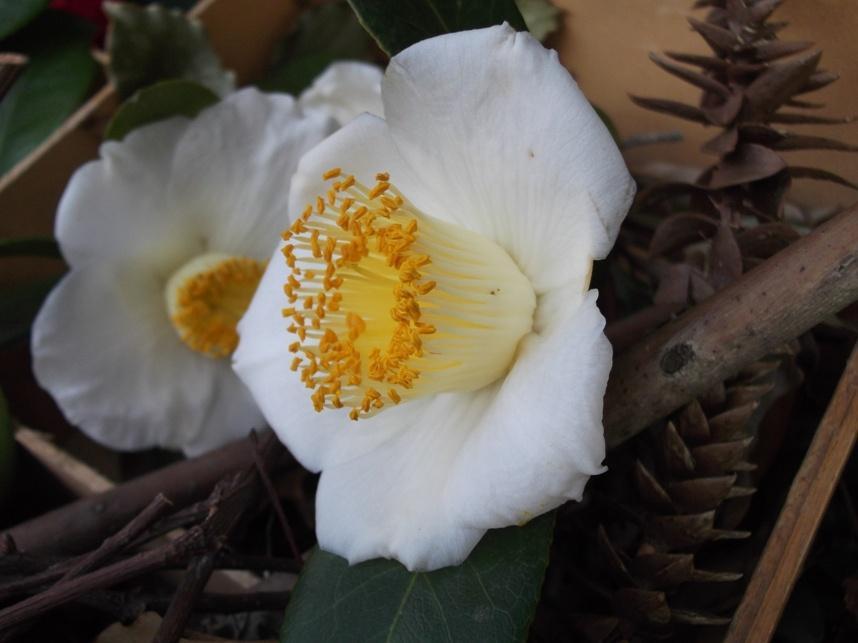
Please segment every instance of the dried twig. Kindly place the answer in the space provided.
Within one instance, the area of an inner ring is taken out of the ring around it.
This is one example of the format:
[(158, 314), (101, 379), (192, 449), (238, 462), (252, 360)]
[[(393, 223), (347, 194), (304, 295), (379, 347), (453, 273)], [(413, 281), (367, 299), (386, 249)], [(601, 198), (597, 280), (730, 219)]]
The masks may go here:
[(251, 438), (253, 445), (254, 460), (260, 477), (283, 532), (286, 538), (293, 556), (301, 567), (303, 564), (303, 560), (293, 532), (284, 512), (276, 491), (264, 464), (258, 442), (256, 433), (252, 431)]
[(214, 568), (218, 552), (222, 549), (247, 510), (255, 504), (254, 500), (263, 485), (260, 484), (261, 472), (267, 473), (275, 464), (284, 449), (272, 432), (267, 432), (261, 444), (257, 444), (255, 433), (251, 436), (250, 447), (254, 454), (254, 465), (229, 481), (221, 483), (222, 489), (216, 488), (212, 495), (216, 500), (215, 508), (201, 527), (207, 536), (208, 550), (192, 559), (155, 636), (156, 643), (173, 643), (181, 637), (198, 597), (203, 591)]
[[(93, 553), (60, 566), (62, 570), (48, 569), (43, 574), (65, 574), (59, 582), (42, 592), (0, 611), (0, 631), (8, 630), (58, 606), (81, 598), (88, 594), (163, 568), (190, 560), (195, 562), (177, 591), (167, 617), (162, 624), (165, 633), (161, 640), (172, 641), (180, 636), (197, 596), (201, 592), (221, 550), (247, 510), (255, 505), (255, 500), (261, 488), (256, 467), (253, 463), (243, 471), (223, 478), (209, 496), (209, 511), (202, 524), (192, 527), (177, 539), (102, 568), (79, 576), (75, 576), (126, 547), (163, 511), (164, 499), (156, 499), (141, 515), (135, 518), (122, 530)], [(263, 441), (261, 458), (263, 467), (267, 470), (273, 467), (283, 453), (283, 448), (272, 434), (268, 433)], [(249, 452), (246, 440), (242, 445)]]
[(61, 582), (66, 581), (87, 572), (126, 548), (140, 533), (146, 529), (165, 512), (171, 505), (170, 501), (162, 494), (158, 494), (145, 509), (122, 529), (114, 535), (106, 539), (98, 549), (83, 557), (63, 575)]
[(172, 643), (179, 640), (197, 601), (210, 577), (215, 565), (216, 553), (212, 551), (196, 556), (189, 565), (187, 570), (168, 607), (154, 639), (152, 643)]
[(138, 514), (159, 492), (170, 498), (176, 508), (181, 508), (206, 497), (219, 479), (231, 472), (239, 471), (253, 464), (253, 455), (245, 440), (240, 440), (199, 457), (177, 463), (120, 485), (108, 492), (79, 500), (42, 515), (8, 530), (20, 549), (29, 553), (79, 553), (92, 549)]

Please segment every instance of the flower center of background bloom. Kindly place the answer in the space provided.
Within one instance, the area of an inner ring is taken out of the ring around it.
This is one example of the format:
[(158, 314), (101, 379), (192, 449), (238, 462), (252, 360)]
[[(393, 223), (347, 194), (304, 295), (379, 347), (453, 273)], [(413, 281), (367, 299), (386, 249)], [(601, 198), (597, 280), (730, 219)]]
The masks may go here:
[(508, 370), (520, 338), (531, 330), (536, 300), (531, 284), (506, 252), (495, 243), (469, 230), (434, 219), (419, 211), (390, 183), (388, 173), (377, 174), (375, 187), (368, 188), (335, 168), (322, 177), (333, 182), (326, 195), (318, 197), (283, 235), (283, 254), (291, 272), (283, 288), (290, 304), (282, 313), (293, 322), (287, 329), (297, 337), (288, 349), (295, 354), (291, 366), (310, 390), (315, 409), (350, 407), (351, 419), (371, 415), (388, 404), (446, 391), (473, 391), (498, 379)]
[(168, 281), (165, 292), (168, 312), (174, 328), (182, 341), (193, 350), (214, 358), (228, 357), (238, 345), (237, 323), (245, 313), (265, 269), (266, 263), (250, 258), (232, 256), (220, 253), (210, 253), (195, 257), (176, 271)]

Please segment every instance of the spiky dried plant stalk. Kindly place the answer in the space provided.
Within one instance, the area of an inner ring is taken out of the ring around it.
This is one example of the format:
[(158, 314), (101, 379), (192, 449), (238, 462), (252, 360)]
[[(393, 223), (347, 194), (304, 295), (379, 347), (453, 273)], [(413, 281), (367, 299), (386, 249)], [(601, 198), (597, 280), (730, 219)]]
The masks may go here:
[[(848, 123), (851, 119), (814, 115), (819, 105), (803, 98), (837, 79), (837, 75), (819, 68), (821, 51), (806, 42), (784, 42), (776, 36), (785, 24), (769, 20), (781, 0), (705, 0), (694, 7), (710, 9), (705, 20), (688, 20), (712, 51), (708, 56), (670, 52), (650, 57), (660, 68), (701, 90), (699, 106), (664, 99), (632, 97), (642, 107), (719, 129), (702, 150), (718, 157), (693, 183), (661, 183), (643, 190), (635, 208), (638, 213), (662, 206), (668, 213), (650, 232), (628, 234), (621, 242), (626, 261), (658, 282), (653, 305), (641, 317), (658, 324), (661, 310), (670, 313), (703, 300), (798, 238), (799, 232), (784, 221), (784, 199), (793, 179), (806, 178), (829, 181), (854, 188), (858, 186), (829, 171), (788, 164), (783, 152), (816, 149), (852, 152), (858, 149), (834, 139), (799, 134), (780, 126)], [(739, 567), (712, 570), (707, 565), (723, 563), (729, 556), (716, 556), (721, 542), (747, 538), (748, 532), (737, 530), (755, 483), (749, 456), (760, 418), (775, 398), (801, 381), (792, 361), (796, 350), (792, 345), (777, 355), (754, 364), (709, 395), (690, 404), (609, 458), (610, 473), (596, 483), (593, 506), (572, 519), (581, 531), (597, 534), (589, 542), (578, 542), (571, 582), (591, 589), (574, 593), (576, 631), (591, 641), (657, 637), (688, 641), (695, 626), (726, 625), (742, 591)]]

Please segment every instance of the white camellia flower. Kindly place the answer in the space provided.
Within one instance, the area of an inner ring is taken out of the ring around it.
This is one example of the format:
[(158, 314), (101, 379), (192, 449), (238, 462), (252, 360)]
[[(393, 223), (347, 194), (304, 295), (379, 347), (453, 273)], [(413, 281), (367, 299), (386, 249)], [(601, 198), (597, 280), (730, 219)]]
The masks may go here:
[(230, 368), (229, 357), (237, 344), (236, 324), (245, 311), (274, 246), (287, 204), (289, 183), (301, 155), (334, 130), (334, 122), (320, 113), (305, 115), (292, 98), (245, 89), (200, 113), (194, 120), (178, 117), (135, 129), (120, 142), (105, 142), (99, 158), (76, 171), (61, 199), (54, 231), (70, 270), (49, 296), (34, 323), (32, 338), (33, 367), (39, 383), (52, 394), (68, 419), (91, 437), (111, 447), (124, 450), (160, 446), (196, 454), (244, 435), (264, 421), (248, 392)]
[(315, 79), (311, 86), (302, 92), (298, 100), (300, 107), (307, 113), (319, 111), (334, 118), (341, 127), (364, 112), (382, 116), (383, 112), (381, 93), (382, 70), (374, 65), (356, 61), (342, 61), (333, 63)]
[(376, 557), (394, 557), (413, 570), (430, 570), (463, 561), (487, 529), (520, 524), (571, 499), (580, 499), (588, 478), (603, 471), (602, 401), (612, 358), (593, 290), (588, 292), (592, 261), (608, 254), (635, 188), (610, 135), (555, 55), (530, 36), (504, 26), (440, 36), (419, 43), (393, 57), (382, 84), (385, 119), (362, 115), (303, 157), (293, 181), (289, 208), (295, 219), (270, 263), (239, 330), (241, 340), (232, 362), (280, 438), (307, 468), (322, 472), (317, 494), (317, 530), (320, 547), (356, 562)]

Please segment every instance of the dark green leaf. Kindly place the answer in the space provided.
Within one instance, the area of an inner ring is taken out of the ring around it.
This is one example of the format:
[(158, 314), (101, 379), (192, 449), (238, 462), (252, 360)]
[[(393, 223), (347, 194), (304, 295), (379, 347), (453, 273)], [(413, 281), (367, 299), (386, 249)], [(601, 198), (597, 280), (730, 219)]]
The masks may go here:
[(381, 48), (391, 56), (419, 41), (442, 34), (496, 25), (507, 22), (518, 31), (526, 31), (527, 27), (516, 5), (514, 0), (473, 0), (465, 2), (461, 0), (348, 0), (364, 27), (376, 40)]
[(303, 13), (294, 32), (283, 42), (266, 75), (259, 83), (260, 88), (267, 91), (279, 91), (297, 95), (311, 84), (314, 79), (332, 62), (339, 59), (370, 60), (374, 49), (373, 41), (362, 27), (348, 4), (344, 1), (323, 4), (312, 8)]
[(96, 74), (97, 66), (89, 52), (89, 36), (75, 31), (58, 33), (37, 43), (32, 50), (27, 52), (30, 61), (0, 103), (0, 174), (4, 173), (25, 156), (55, 130), (84, 100)]
[(211, 46), (200, 22), (179, 12), (156, 5), (141, 7), (125, 3), (105, 3), (105, 11), (112, 18), (107, 40), (109, 59), (108, 73), (121, 97), (128, 97), (138, 89), (162, 80), (179, 78), (194, 81), (207, 87), (221, 97), (235, 89), (234, 73), (225, 70)]
[(120, 140), (137, 127), (175, 116), (193, 117), (202, 110), (219, 101), (218, 96), (205, 86), (188, 80), (174, 79), (159, 82), (136, 92), (132, 97), (122, 104), (106, 128), (105, 139), (112, 140)]
[(425, 573), (410, 573), (398, 562), (378, 559), (350, 567), (344, 559), (317, 549), (309, 559), (290, 601), (281, 635), (281, 642), (370, 641), (525, 641), (539, 596), (553, 532), (554, 512), (533, 520), (525, 526), (490, 531), (462, 565)]
[(35, 317), (45, 298), (56, 283), (56, 279), (47, 279), (32, 282), (28, 284), (10, 287), (0, 290), (0, 346), (23, 337), (28, 333)]
[(9, 414), (8, 406), (2, 391), (0, 391), (0, 502), (6, 494), (12, 478), (15, 448), (13, 435), (11, 418)]
[(7, 37), (29, 22), (46, 8), (51, 0), (0, 0), (0, 39)]
[(47, 237), (26, 237), (24, 238), (0, 239), (0, 258), (4, 257), (19, 256), (40, 257), (61, 259), (62, 256), (57, 243), (53, 238)]

